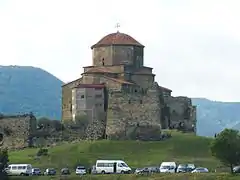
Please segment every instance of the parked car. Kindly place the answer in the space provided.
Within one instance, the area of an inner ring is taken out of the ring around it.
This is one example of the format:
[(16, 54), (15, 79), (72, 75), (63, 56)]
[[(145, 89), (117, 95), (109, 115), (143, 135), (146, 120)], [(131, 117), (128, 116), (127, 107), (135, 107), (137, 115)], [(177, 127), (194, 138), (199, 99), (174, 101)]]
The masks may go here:
[(128, 174), (131, 173), (132, 170), (131, 169), (124, 161), (120, 160), (97, 160), (96, 163), (96, 169), (97, 173), (107, 174), (114, 173)]
[(137, 174), (147, 174), (151, 173), (151, 169), (147, 167), (143, 167), (145, 168), (137, 168), (134, 173)]
[(56, 175), (56, 170), (53, 168), (48, 168), (44, 171), (44, 175), (51, 176)]
[(70, 171), (69, 168), (65, 168), (61, 169), (61, 175), (70, 175)]
[(177, 173), (184, 173), (193, 171), (195, 169), (195, 165), (193, 164), (179, 164), (177, 169)]
[(151, 166), (153, 167), (148, 167), (152, 173), (160, 173), (160, 171), (159, 167), (157, 167)]
[(159, 167), (146, 167), (142, 168), (137, 168), (134, 173), (136, 174), (140, 174), (153, 173), (159, 173), (160, 171), (159, 172)]
[(87, 174), (86, 168), (83, 166), (77, 166), (76, 171), (76, 175), (83, 175)]
[(206, 168), (202, 167), (198, 167), (191, 172), (192, 173), (207, 173), (210, 171)]
[(32, 165), (30, 164), (11, 164), (7, 167), (6, 171), (8, 175), (15, 175), (28, 176), (32, 175)]
[(233, 168), (233, 172), (236, 173), (240, 173), (240, 166), (236, 166)]
[(34, 175), (37, 176), (35, 175), (40, 176), (41, 174), (41, 170), (38, 168), (32, 168), (32, 175)]
[(175, 173), (176, 171), (177, 166), (175, 162), (162, 162), (160, 166), (160, 172), (163, 173)]

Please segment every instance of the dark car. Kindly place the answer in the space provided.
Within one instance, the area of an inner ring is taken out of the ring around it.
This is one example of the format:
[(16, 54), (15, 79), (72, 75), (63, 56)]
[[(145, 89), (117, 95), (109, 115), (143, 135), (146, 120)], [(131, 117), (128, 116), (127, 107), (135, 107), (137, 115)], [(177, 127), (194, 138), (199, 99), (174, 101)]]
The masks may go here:
[(233, 172), (236, 173), (240, 173), (240, 166), (236, 166), (233, 168)]
[(32, 175), (38, 176), (42, 175), (41, 172), (42, 171), (38, 168), (32, 168)]
[(67, 168), (63, 168), (61, 171), (61, 175), (70, 175), (70, 170)]
[(154, 173), (160, 173), (160, 171), (159, 167), (148, 167), (151, 172)]
[(44, 175), (51, 176), (56, 175), (56, 170), (53, 168), (48, 168), (44, 171)]
[(179, 164), (179, 165), (176, 172), (178, 173), (182, 173), (191, 172), (195, 169), (195, 165), (193, 164)]
[(146, 167), (142, 168), (138, 168), (135, 170), (135, 174), (147, 174), (151, 173), (150, 169)]
[(142, 168), (138, 168), (135, 170), (135, 174), (146, 174), (155, 173), (159, 173), (160, 171), (159, 172), (159, 167), (146, 167)]

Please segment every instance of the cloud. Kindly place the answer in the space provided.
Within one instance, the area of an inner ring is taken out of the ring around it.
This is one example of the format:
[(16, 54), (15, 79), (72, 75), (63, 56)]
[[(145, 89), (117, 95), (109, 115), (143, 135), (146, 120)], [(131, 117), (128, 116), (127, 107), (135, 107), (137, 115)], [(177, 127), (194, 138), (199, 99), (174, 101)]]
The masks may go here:
[(145, 45), (145, 65), (154, 67), (157, 83), (172, 89), (174, 95), (187, 95), (193, 97), (205, 97), (216, 100), (235, 101), (240, 101), (240, 87), (239, 83), (240, 77), (238, 73), (240, 40), (239, 1), (235, 0), (228, 1), (224, 0), (180, 0), (153, 0), (149, 1), (143, 0), (124, 0), (120, 1), (114, 0), (91, 0), (85, 1), (73, 0), (69, 1), (63, 0), (40, 1), (24, 0), (1, 0), (0, 5), (0, 64), (5, 65), (15, 64), (20, 65), (28, 65), (40, 67), (52, 73), (64, 81), (70, 81), (80, 76), (83, 67), (92, 63), (90, 46), (107, 34), (117, 30), (114, 27), (117, 22), (121, 24), (120, 31), (129, 34)]

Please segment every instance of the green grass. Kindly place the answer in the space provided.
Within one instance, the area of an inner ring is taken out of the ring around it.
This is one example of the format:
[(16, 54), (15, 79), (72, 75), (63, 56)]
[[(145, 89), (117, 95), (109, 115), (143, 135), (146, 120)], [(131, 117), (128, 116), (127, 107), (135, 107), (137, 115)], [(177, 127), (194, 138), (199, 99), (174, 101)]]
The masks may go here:
[(63, 177), (58, 176), (54, 177), (43, 177), (45, 176), (39, 177), (14, 177), (10, 179), (13, 180), (80, 180), (78, 179), (85, 180), (239, 180), (240, 176), (235, 176), (228, 174), (216, 174), (210, 173), (208, 174), (159, 174), (148, 176), (125, 175), (101, 175), (85, 176), (80, 178), (79, 176)]
[(152, 165), (153, 166), (158, 166), (163, 161), (175, 161), (178, 163), (194, 163), (199, 166), (203, 166), (213, 170), (221, 164), (216, 159), (212, 157), (208, 147), (212, 139), (201, 137), (197, 137), (190, 134), (185, 134), (174, 132), (172, 132), (173, 137), (169, 140), (154, 142), (130, 141), (110, 141), (106, 140), (98, 141), (84, 141), (77, 143), (66, 143), (49, 149), (49, 156), (42, 157), (36, 161), (34, 158), (38, 149), (27, 149), (13, 152), (9, 152), (10, 163), (31, 163), (33, 166), (42, 168), (53, 167), (59, 170), (60, 169), (67, 166), (73, 170), (78, 163), (88, 166), (94, 165), (97, 159), (123, 159), (131, 167), (140, 167)]

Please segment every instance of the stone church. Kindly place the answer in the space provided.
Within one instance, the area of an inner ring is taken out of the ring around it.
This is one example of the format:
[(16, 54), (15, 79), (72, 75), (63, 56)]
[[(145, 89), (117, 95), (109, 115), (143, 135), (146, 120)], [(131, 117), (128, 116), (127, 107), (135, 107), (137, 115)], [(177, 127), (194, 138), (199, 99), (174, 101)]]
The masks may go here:
[(88, 122), (88, 126), (87, 131), (89, 138), (96, 139), (106, 138), (125, 139), (134, 139), (138, 138), (147, 139), (154, 139), (158, 137), (162, 129), (183, 127), (189, 131), (196, 132), (196, 107), (192, 105), (191, 99), (187, 97), (175, 97), (171, 96), (172, 90), (161, 86), (155, 81), (155, 74), (152, 73), (153, 68), (144, 66), (144, 46), (132, 37), (118, 31), (118, 32), (107, 35), (91, 47), (92, 51), (92, 65), (84, 67), (84, 71), (80, 78), (63, 85), (62, 90), (62, 122), (75, 122), (78, 117), (84, 114), (87, 118)]

